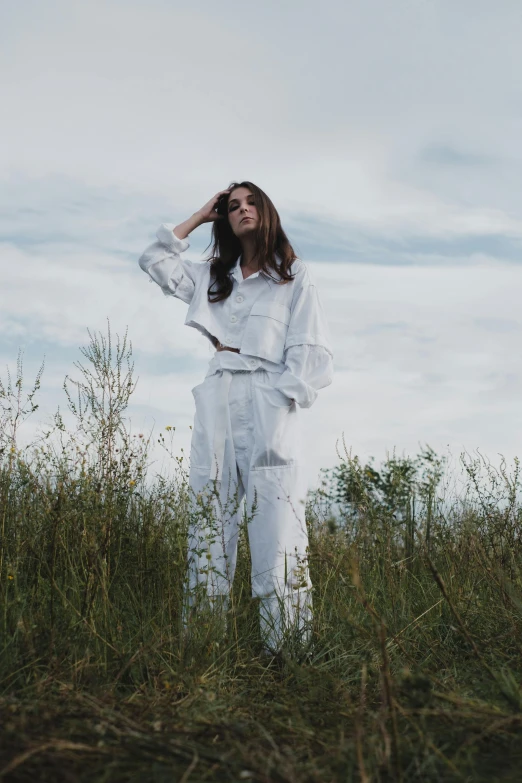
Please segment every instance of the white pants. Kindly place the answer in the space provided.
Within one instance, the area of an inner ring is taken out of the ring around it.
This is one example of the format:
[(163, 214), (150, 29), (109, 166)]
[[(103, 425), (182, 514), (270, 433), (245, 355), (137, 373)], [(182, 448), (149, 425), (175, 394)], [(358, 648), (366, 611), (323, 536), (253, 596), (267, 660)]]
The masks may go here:
[(193, 605), (194, 590), (199, 586), (209, 598), (227, 597), (234, 577), (239, 529), (243, 516), (242, 502), (245, 497), (252, 566), (252, 594), (260, 600), (261, 633), (266, 647), (277, 651), (287, 631), (297, 632), (303, 640), (308, 639), (311, 616), (311, 587), (307, 562), (308, 539), (305, 522), (305, 505), (307, 486), (302, 464), (300, 408), (273, 386), (279, 374), (259, 368), (252, 372), (221, 369), (193, 389), (196, 407), (192, 437), (189, 481), (191, 493), (192, 516), (189, 534), (188, 567), (189, 605)]

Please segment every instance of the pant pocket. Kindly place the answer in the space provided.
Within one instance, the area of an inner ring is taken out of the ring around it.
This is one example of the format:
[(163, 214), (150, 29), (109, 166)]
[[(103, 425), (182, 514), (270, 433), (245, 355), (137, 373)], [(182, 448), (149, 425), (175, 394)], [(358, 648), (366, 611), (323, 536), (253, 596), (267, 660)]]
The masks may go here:
[(212, 462), (213, 441), (215, 425), (215, 404), (218, 375), (208, 377), (201, 383), (196, 386), (191, 390), (195, 401), (195, 413), (192, 433), (190, 453), (190, 467), (210, 469)]
[(294, 401), (289, 398), (273, 386), (278, 374), (269, 374), (265, 372), (254, 379), (253, 396), (254, 436), (255, 440), (252, 457), (252, 469), (283, 467), (288, 467), (299, 464), (300, 458), (300, 418), (298, 414), (298, 408)]
[(275, 387), (279, 374), (263, 370), (260, 372), (256, 373), (255, 386), (261, 390), (261, 394), (265, 396), (268, 403), (276, 407), (290, 408), (294, 403), (294, 400)]
[(294, 404), (294, 400), (290, 398), (278, 389), (271, 387), (267, 388), (267, 396), (269, 403), (274, 405), (275, 407), (290, 408)]

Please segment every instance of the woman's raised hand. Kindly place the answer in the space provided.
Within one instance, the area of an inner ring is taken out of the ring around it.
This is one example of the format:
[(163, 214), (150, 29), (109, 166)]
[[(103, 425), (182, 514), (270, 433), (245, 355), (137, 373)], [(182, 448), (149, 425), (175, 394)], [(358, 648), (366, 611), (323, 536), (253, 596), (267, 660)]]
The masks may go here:
[(177, 226), (173, 230), (175, 235), (178, 239), (183, 240), (196, 228), (200, 225), (207, 222), (212, 222), (225, 216), (216, 212), (216, 207), (220, 196), (230, 193), (230, 188), (219, 192), (211, 199), (199, 210), (195, 212), (192, 216)]
[(230, 193), (230, 189), (226, 189), (219, 192), (214, 196), (196, 213), (199, 217), (201, 222), (212, 222), (217, 219), (221, 219), (225, 215), (220, 214), (215, 210), (219, 199), (222, 195)]

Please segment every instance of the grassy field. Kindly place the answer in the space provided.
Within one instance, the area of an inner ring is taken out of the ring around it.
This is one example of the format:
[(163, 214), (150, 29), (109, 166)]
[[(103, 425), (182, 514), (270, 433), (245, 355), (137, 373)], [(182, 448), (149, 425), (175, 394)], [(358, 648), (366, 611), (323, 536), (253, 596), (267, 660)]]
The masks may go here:
[[(243, 530), (232, 604), (224, 616), (202, 613), (185, 636), (180, 629), (189, 504), (186, 464), (175, 456), (173, 478), (147, 476), (147, 438), (129, 434), (124, 415), (133, 387), (130, 345), (94, 335), (77, 368), (78, 380), (65, 382), (74, 428), (67, 430), (57, 414), (50, 435), (23, 449), (17, 446), (19, 428), (36, 407), (39, 377), (30, 392), (24, 392), (21, 368), (0, 387), (3, 408), (0, 481), (0, 781), (318, 781), (518, 781), (522, 779), (522, 519), (517, 461), (510, 472), (468, 459), (461, 464), (465, 480), (455, 495), (437, 457), (427, 451), (419, 462), (389, 459), (378, 470), (347, 454), (336, 472), (326, 474), (322, 488), (310, 496), (307, 506), (314, 613), (312, 645), (304, 651), (289, 645), (277, 659), (261, 658), (255, 603), (250, 598), (248, 541)], [(168, 450), (169, 432), (156, 436)]]

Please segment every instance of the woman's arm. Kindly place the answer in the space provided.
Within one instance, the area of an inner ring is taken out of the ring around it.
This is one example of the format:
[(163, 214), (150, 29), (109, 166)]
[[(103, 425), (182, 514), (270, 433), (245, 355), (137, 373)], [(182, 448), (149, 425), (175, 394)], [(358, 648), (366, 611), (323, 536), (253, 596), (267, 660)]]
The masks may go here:
[(294, 399), (302, 407), (310, 407), (316, 399), (318, 390), (332, 383), (333, 377), (333, 356), (329, 325), (316, 287), (306, 266), (302, 266), (302, 271), (295, 280), (296, 288), (292, 301), (290, 322), (285, 343), (284, 361), (286, 368), (277, 380), (275, 386), (288, 397)]
[(190, 261), (182, 259), (181, 254), (191, 245), (185, 240), (178, 239), (173, 231), (173, 224), (163, 223), (156, 232), (157, 241), (148, 246), (139, 258), (139, 264), (142, 270), (148, 274), (151, 280), (158, 284), (166, 296), (175, 296), (190, 305), (195, 289), (197, 271)]
[(139, 265), (162, 290), (165, 295), (174, 296), (189, 304), (192, 299), (195, 290), (197, 270), (191, 262), (182, 259), (181, 255), (190, 245), (186, 238), (195, 228), (206, 222), (210, 222), (223, 217), (216, 212), (216, 206), (219, 198), (226, 190), (218, 193), (199, 210), (186, 220), (177, 226), (169, 223), (163, 223), (156, 233), (157, 241), (148, 246), (139, 259)]
[(178, 239), (183, 240), (196, 228), (204, 222), (201, 218), (199, 212), (195, 212), (193, 215), (173, 229), (173, 232)]
[(286, 368), (276, 381), (275, 387), (289, 398), (294, 399), (300, 407), (307, 408), (311, 406), (317, 397), (319, 390), (331, 384), (333, 379), (333, 356), (327, 349), (320, 345), (301, 344), (292, 346), (285, 350), (284, 361)]
[(173, 229), (175, 236), (179, 239), (183, 240), (196, 228), (200, 225), (206, 222), (211, 222), (224, 218), (224, 216), (217, 213), (216, 208), (219, 198), (226, 193), (229, 193), (230, 188), (219, 192), (214, 196), (200, 209), (196, 211), (193, 215)]

